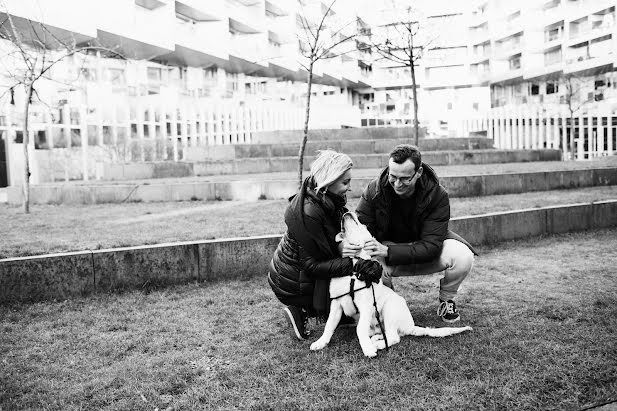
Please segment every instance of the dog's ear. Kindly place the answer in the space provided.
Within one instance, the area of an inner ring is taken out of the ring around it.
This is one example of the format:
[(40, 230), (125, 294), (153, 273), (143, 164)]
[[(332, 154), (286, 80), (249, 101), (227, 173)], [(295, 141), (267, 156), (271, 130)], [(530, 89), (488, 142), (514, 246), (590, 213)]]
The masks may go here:
[(335, 241), (338, 242), (343, 242), (341, 241), (345, 240), (345, 232), (339, 232), (335, 237)]

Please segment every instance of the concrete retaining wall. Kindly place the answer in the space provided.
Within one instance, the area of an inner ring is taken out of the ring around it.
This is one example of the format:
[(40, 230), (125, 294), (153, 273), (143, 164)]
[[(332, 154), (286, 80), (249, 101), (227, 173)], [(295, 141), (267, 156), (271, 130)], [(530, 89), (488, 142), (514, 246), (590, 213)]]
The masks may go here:
[[(218, 145), (194, 147), (185, 148), (186, 161), (223, 160), (251, 158), (292, 157), (297, 155), (300, 147), (300, 143), (286, 144), (248, 144)], [(308, 141), (304, 152), (311, 155), (322, 149), (331, 149), (348, 154), (370, 154), (389, 153), (396, 145), (409, 142), (408, 138), (400, 139), (389, 138), (383, 139), (338, 140), (316, 141)], [(493, 149), (493, 140), (486, 138), (441, 138), (439, 139), (420, 139), (419, 146), (422, 152), (448, 150), (462, 150)]]
[[(297, 191), (297, 184), (295, 180), (252, 181), (251, 180), (222, 182), (194, 182), (131, 184), (86, 184), (31, 185), (30, 198), (32, 204), (81, 204), (114, 203), (129, 201), (149, 202), (164, 201), (213, 200), (236, 200), (255, 201), (259, 199), (286, 199)], [(587, 187), (617, 185), (617, 167), (592, 169), (466, 176), (444, 177), (439, 180), (447, 188), (451, 197), (480, 196)], [(354, 178), (352, 183), (353, 191), (349, 194), (350, 198), (359, 197), (372, 178)], [(7, 188), (7, 199), (10, 204), (17, 205), (22, 203), (21, 187), (12, 186)]]
[[(259, 237), (164, 244), (159, 245), (79, 252), (0, 260), (0, 304), (67, 298), (85, 295), (95, 292), (108, 292), (123, 289), (132, 289), (156, 285), (178, 284), (195, 281), (207, 281), (246, 278), (257, 275), (265, 277), (268, 263), (280, 239), (280, 234)], [(455, 218), (451, 220), (450, 227), (474, 245), (489, 244), (547, 234), (559, 233), (617, 226), (617, 199), (594, 203), (568, 205)]]
[[(309, 135), (308, 139), (311, 141), (320, 140), (336, 140), (377, 139), (400, 138), (413, 139), (415, 135), (414, 127), (380, 127), (378, 128), (357, 128), (335, 129), (317, 129), (309, 130)], [(267, 143), (278, 144), (300, 142), (303, 135), (303, 130), (281, 130), (279, 131), (265, 131), (252, 133), (252, 142), (259, 144)], [(420, 138), (423, 138), (426, 133), (425, 128), (420, 128)]]
[[(292, 172), (297, 170), (297, 156), (291, 157), (253, 157), (234, 159), (171, 163), (133, 163), (129, 164), (111, 163), (102, 166), (102, 180), (122, 180), (151, 179), (173, 177), (266, 173), (279, 172)], [(528, 150), (490, 150), (463, 150), (429, 151), (423, 153), (423, 161), (434, 166), (443, 165), (474, 164), (501, 163), (541, 161), (561, 161), (561, 151), (554, 149)], [(388, 164), (389, 156), (386, 152), (377, 154), (350, 154), (355, 168), (359, 169), (384, 167)], [(304, 160), (305, 170), (309, 170), (310, 163), (315, 159), (315, 155), (307, 155)]]

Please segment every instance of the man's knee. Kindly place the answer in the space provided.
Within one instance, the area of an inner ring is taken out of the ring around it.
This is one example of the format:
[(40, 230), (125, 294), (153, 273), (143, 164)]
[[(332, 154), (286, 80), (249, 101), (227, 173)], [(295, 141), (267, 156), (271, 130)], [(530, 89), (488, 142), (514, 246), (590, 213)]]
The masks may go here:
[(463, 243), (454, 239), (445, 239), (440, 258), (450, 271), (455, 272), (460, 275), (465, 276), (471, 271), (474, 261), (474, 253)]

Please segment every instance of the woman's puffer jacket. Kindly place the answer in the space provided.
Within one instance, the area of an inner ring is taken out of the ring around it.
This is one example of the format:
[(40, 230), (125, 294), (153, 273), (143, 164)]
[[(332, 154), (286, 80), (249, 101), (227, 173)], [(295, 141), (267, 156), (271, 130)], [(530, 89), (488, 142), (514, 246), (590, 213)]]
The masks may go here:
[[(269, 282), (276, 295), (280, 297), (299, 296), (314, 296), (315, 280), (326, 280), (336, 277), (351, 275), (353, 268), (353, 261), (349, 258), (338, 257), (324, 260), (320, 260), (311, 255), (299, 245), (295, 238), (287, 231), (278, 245), (269, 266)], [(304, 204), (305, 224), (322, 231), (333, 252), (338, 254), (337, 244), (334, 239), (336, 235), (340, 230), (340, 217), (327, 212), (322, 206), (318, 200), (312, 197), (307, 197)]]

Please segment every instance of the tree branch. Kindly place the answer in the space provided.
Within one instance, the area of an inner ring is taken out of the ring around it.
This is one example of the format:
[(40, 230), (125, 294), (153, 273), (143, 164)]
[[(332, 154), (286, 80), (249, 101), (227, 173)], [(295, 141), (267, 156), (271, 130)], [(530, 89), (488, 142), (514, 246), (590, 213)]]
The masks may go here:
[(344, 43), (355, 37), (356, 35), (354, 34), (340, 40), (332, 44), (328, 47), (324, 47), (322, 51), (318, 54), (316, 60), (318, 60), (322, 58), (339, 45)]

